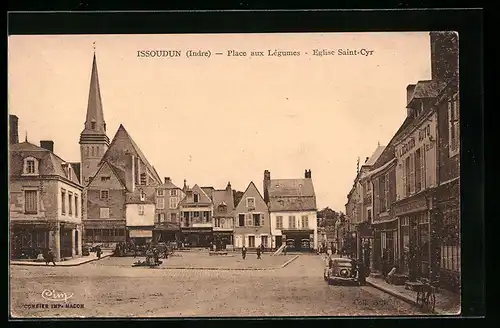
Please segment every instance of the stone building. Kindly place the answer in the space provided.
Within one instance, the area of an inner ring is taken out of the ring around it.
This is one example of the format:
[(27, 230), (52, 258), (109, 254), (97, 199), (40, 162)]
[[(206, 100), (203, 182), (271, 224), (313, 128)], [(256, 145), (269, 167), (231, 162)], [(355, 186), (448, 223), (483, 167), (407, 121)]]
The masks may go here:
[(235, 208), (234, 205), (233, 190), (229, 181), (225, 189), (212, 191), (213, 213), (212, 219), (213, 223), (213, 230), (214, 242), (218, 250), (219, 249), (226, 249), (228, 245), (230, 247), (234, 246), (234, 241), (233, 237), (234, 229), (234, 212)]
[(183, 189), (185, 194), (179, 205), (180, 206), (181, 220), (181, 230), (183, 241), (186, 246), (197, 247), (210, 247), (213, 240), (213, 223), (212, 219), (213, 213), (213, 204), (212, 200), (201, 187), (195, 185), (191, 188), (185, 185)]
[(318, 246), (317, 227), (317, 211), (316, 198), (310, 170), (306, 170), (303, 179), (271, 179), (270, 173), (267, 169), (264, 173), (264, 199), (269, 208), (270, 214), (272, 241), (271, 248), (279, 248), (283, 243), (287, 243), (291, 249), (307, 251), (315, 250)]
[(9, 186), (10, 204), (10, 212), (11, 258), (15, 259), (27, 254), (34, 255), (33, 250), (51, 249), (57, 262), (64, 258), (79, 257), (82, 253), (82, 195), (83, 187), (80, 183), (78, 175), (78, 165), (65, 161), (54, 153), (54, 143), (50, 141), (40, 141), (40, 147), (30, 143), (27, 141), (10, 145), (10, 182)]
[(166, 242), (175, 241), (181, 241), (180, 230), (180, 210), (179, 203), (184, 197), (184, 191), (173, 183), (170, 177), (164, 177), (164, 183), (156, 188), (156, 215), (154, 233), (154, 240)]
[(258, 247), (262, 245), (267, 249), (271, 249), (271, 230), (268, 206), (266, 204), (262, 196), (253, 182), (250, 182), (243, 195), (234, 212), (235, 224), (234, 231), (235, 247), (238, 248), (245, 246), (250, 249)]

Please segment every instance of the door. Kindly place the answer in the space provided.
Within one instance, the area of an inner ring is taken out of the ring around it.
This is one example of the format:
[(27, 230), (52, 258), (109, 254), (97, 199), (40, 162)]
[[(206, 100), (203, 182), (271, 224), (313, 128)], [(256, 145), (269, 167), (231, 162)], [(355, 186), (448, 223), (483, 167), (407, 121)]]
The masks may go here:
[(79, 231), (77, 230), (75, 230), (75, 238), (74, 242), (75, 248), (75, 255), (79, 255), (79, 250), (78, 252), (79, 247), (78, 242), (79, 235)]
[(282, 242), (282, 236), (276, 236), (275, 239), (275, 247), (277, 250), (280, 246), (281, 248)]

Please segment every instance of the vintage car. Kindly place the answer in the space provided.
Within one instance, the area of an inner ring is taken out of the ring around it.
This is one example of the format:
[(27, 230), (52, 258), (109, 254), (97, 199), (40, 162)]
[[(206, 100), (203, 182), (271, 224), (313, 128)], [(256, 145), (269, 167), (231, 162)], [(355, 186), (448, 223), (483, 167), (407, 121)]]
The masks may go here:
[(324, 280), (328, 282), (329, 286), (338, 283), (350, 283), (354, 284), (359, 285), (359, 282), (356, 275), (358, 275), (354, 271), (352, 260), (347, 258), (331, 258), (328, 262), (324, 272)]
[(82, 256), (89, 256), (90, 254), (90, 246), (88, 245), (83, 245), (82, 248)]

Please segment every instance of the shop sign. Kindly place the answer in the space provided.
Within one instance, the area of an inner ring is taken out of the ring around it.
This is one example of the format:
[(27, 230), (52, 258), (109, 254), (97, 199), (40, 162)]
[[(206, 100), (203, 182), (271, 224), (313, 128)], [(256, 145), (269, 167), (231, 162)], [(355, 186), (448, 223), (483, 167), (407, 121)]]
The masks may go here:
[(428, 209), (427, 202), (426, 198), (420, 198), (415, 200), (414, 200), (404, 204), (396, 206), (393, 210), (394, 214), (394, 216), (398, 216), (410, 213), (427, 210)]

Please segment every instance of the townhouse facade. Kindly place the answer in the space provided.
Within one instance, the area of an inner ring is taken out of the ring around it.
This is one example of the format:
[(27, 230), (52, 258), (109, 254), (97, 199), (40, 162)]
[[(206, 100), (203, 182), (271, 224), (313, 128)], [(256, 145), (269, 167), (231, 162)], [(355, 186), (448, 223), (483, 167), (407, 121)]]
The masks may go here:
[(181, 241), (180, 219), (181, 217), (179, 203), (184, 197), (184, 191), (173, 183), (170, 177), (164, 177), (164, 183), (156, 188), (156, 193), (155, 198), (156, 200), (154, 236), (154, 240), (158, 242), (160, 241), (164, 242)]
[[(10, 179), (9, 187), (11, 258), (14, 259), (24, 257), (25, 255), (34, 256), (39, 252), (49, 249), (53, 252), (56, 261), (66, 258), (78, 257), (82, 255), (82, 194), (83, 188), (78, 177), (78, 163), (66, 162), (54, 153), (54, 144), (51, 140), (40, 141), (40, 147), (28, 142), (14, 143), (16, 139), (11, 138), (9, 167)], [(17, 125), (17, 120), (10, 121)], [(17, 126), (10, 129), (17, 130)]]
[(264, 173), (264, 199), (268, 206), (270, 214), (271, 230), (272, 239), (271, 244), (271, 248), (278, 248), (284, 243), (297, 250), (314, 250), (318, 248), (317, 225), (317, 211), (316, 198), (310, 170), (306, 170), (303, 179), (271, 179), (270, 173), (267, 169)]
[(233, 194), (233, 190), (229, 181), (225, 189), (217, 190), (212, 190), (213, 216), (212, 214), (213, 234), (213, 241), (215, 244), (217, 250), (222, 250), (234, 247), (234, 220), (235, 210)]
[(271, 243), (272, 237), (271, 233), (270, 218), (268, 207), (263, 197), (253, 182), (250, 182), (243, 195), (234, 212), (235, 216), (234, 238), (235, 242), (235, 248), (241, 248), (244, 246), (250, 249), (262, 246), (266, 249), (271, 249)]
[(213, 213), (213, 204), (212, 200), (205, 192), (202, 188), (195, 184), (192, 188), (185, 186), (184, 191), (185, 195), (179, 204), (181, 216), (181, 231), (184, 244), (191, 247), (210, 247), (213, 240), (213, 223), (212, 219)]

